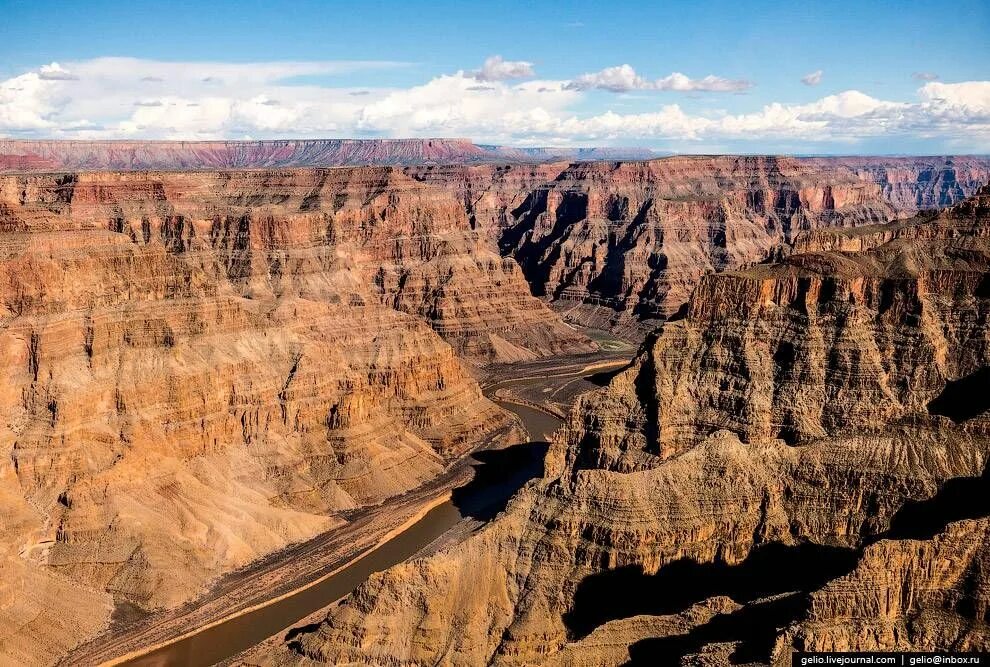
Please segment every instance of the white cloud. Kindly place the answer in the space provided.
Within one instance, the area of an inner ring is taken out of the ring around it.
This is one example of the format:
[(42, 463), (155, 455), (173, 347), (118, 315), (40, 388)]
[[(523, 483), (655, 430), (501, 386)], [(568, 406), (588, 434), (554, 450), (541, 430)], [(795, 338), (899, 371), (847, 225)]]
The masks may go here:
[(681, 73), (675, 72), (663, 78), (652, 80), (642, 77), (628, 63), (619, 66), (609, 67), (595, 73), (583, 74), (567, 84), (570, 89), (577, 90), (600, 89), (616, 92), (627, 92), (633, 90), (668, 90), (684, 92), (739, 92), (752, 87), (752, 83), (744, 80), (735, 80), (709, 75), (701, 79), (692, 79)]
[(78, 79), (79, 78), (56, 62), (52, 62), (51, 64), (42, 66), (39, 70), (39, 77), (44, 80), (59, 81), (69, 81)]
[(0, 133), (32, 134), (57, 137), (72, 126), (73, 138), (112, 136), (167, 139), (220, 138), (231, 136), (246, 123), (257, 123), (259, 130), (297, 135), (336, 132), (343, 120), (355, 118), (361, 107), (347, 89), (300, 83), (300, 77), (323, 77), (363, 70), (399, 67), (404, 63), (368, 61), (263, 62), (259, 63), (173, 62), (120, 58), (101, 58), (62, 64), (52, 63), (0, 83)]
[(533, 77), (535, 74), (532, 63), (525, 61), (506, 61), (499, 54), (487, 58), (480, 69), (473, 74), (478, 81), (489, 82)]
[(919, 94), (922, 99), (931, 104), (948, 105), (967, 109), (974, 112), (990, 113), (990, 81), (973, 81), (952, 84), (937, 82), (931, 82), (926, 84), (919, 89)]
[(827, 120), (832, 117), (839, 118), (854, 118), (882, 111), (894, 112), (910, 106), (903, 103), (882, 101), (855, 90), (831, 95), (809, 104), (790, 107), (805, 118)]
[(525, 144), (603, 144), (648, 141), (655, 145), (710, 146), (725, 142), (751, 142), (755, 151), (768, 144), (802, 146), (814, 141), (850, 146), (869, 139), (889, 139), (892, 152), (906, 139), (927, 139), (968, 152), (990, 150), (990, 82), (926, 82), (909, 101), (882, 100), (853, 89), (803, 104), (772, 102), (757, 109), (734, 113), (716, 108), (694, 113), (676, 104), (650, 106), (650, 95), (634, 101), (641, 112), (620, 112), (622, 107), (589, 112), (587, 87), (614, 90), (713, 90), (722, 85), (718, 76), (695, 80), (676, 73), (662, 79), (646, 80), (626, 64), (572, 80), (479, 81), (475, 71), (443, 75), (407, 88), (344, 87), (321, 80), (319, 85), (301, 77), (328, 76), (349, 70), (391, 66), (387, 63), (169, 63), (131, 59), (104, 58), (50, 65), (0, 81), (0, 134), (29, 137), (181, 139), (380, 136), (463, 136), (490, 143)]
[(560, 83), (535, 80), (513, 85), (495, 81), (479, 92), (475, 78), (459, 73), (437, 77), (423, 85), (404, 90), (393, 91), (384, 97), (365, 106), (360, 114), (356, 128), (361, 132), (385, 133), (394, 136), (430, 136), (508, 137), (517, 130), (541, 127), (545, 118), (557, 117), (581, 97), (578, 92), (564, 90)]
[(719, 92), (738, 92), (746, 90), (754, 86), (751, 82), (744, 80), (735, 80), (709, 75), (701, 79), (692, 79), (680, 73), (676, 72), (655, 82), (656, 89), (661, 90)]
[(567, 84), (567, 89), (578, 90), (585, 90), (595, 88), (607, 90), (614, 92), (624, 92), (637, 89), (644, 89), (651, 83), (639, 76), (632, 67), (627, 64), (622, 65), (606, 68), (596, 73), (583, 74)]
[(0, 131), (5, 130), (25, 131), (54, 129), (57, 125), (50, 120), (59, 110), (65, 107), (69, 100), (59, 94), (55, 82), (43, 79), (38, 72), (31, 72), (0, 82)]
[(816, 86), (820, 84), (824, 72), (820, 69), (813, 72), (807, 74), (800, 79), (802, 83), (808, 86)]

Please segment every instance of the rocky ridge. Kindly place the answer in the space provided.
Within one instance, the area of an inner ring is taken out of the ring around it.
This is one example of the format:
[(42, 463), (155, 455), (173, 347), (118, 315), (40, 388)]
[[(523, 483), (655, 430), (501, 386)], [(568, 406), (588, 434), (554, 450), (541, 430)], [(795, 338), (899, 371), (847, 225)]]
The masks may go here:
[(571, 321), (640, 337), (661, 321), (677, 313), (703, 275), (762, 261), (804, 234), (815, 229), (848, 228), (911, 216), (920, 210), (954, 205), (990, 179), (990, 160), (979, 158), (813, 158), (710, 156), (677, 156), (644, 162), (598, 162), (501, 167), (433, 167), (408, 169), (412, 177), (457, 191), (470, 218), (520, 264), (533, 290)]
[(659, 154), (648, 149), (626, 148), (519, 148), (495, 145), (480, 145), (462, 138), (429, 138), (425, 139), (335, 139), (220, 141), (164, 141), (84, 140), (76, 141), (0, 139), (0, 171), (47, 171), (190, 170), (388, 165), (518, 163), (602, 159), (651, 159)]
[[(496, 520), (460, 545), (375, 576), (329, 612), (324, 622), (251, 661), (278, 664), (625, 664), (758, 662), (788, 664), (790, 648), (988, 649), (983, 621), (987, 593), (982, 556), (985, 504), (985, 471), (990, 453), (990, 409), (984, 390), (990, 363), (990, 188), (940, 216), (876, 227), (862, 234), (885, 240), (866, 250), (798, 252), (778, 262), (702, 278), (682, 316), (648, 339), (637, 359), (604, 389), (584, 396), (550, 446), (545, 477), (528, 485)], [(958, 483), (978, 486), (971, 496), (945, 496)]]

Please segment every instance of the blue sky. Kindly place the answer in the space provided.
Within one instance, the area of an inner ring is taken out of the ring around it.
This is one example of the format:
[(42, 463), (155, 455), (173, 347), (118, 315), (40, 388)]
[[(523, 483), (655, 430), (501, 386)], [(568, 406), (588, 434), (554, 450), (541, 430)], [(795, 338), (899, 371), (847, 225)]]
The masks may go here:
[[(58, 4), (1, 0), (0, 5), (0, 135), (16, 137), (212, 138), (299, 136), (470, 136), (479, 141), (519, 144), (642, 145), (687, 152), (921, 153), (990, 152), (990, 2), (965, 0), (936, 8), (929, 2), (542, 2), (538, 3), (400, 2), (213, 2), (208, 9), (191, 2), (156, 3), (95, 1)], [(504, 59), (485, 70), (482, 63), (495, 55)]]

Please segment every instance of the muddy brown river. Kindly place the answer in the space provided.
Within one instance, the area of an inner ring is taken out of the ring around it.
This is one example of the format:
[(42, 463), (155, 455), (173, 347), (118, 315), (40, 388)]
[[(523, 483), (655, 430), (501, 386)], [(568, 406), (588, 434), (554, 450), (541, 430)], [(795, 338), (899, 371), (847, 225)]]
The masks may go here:
[(454, 491), (451, 499), (432, 509), (418, 521), (388, 541), (372, 549), (317, 584), (297, 591), (280, 600), (225, 621), (121, 664), (133, 666), (163, 666), (202, 667), (225, 660), (294, 625), (314, 612), (346, 596), (371, 575), (412, 557), (463, 520), (486, 521), (503, 508), (511, 495), (530, 479), (542, 474), (542, 463), (548, 437), (562, 423), (558, 417), (527, 406), (495, 400), (504, 408), (519, 416), (534, 442), (511, 446), (501, 450), (485, 450), (474, 455), (476, 473), (472, 482)]

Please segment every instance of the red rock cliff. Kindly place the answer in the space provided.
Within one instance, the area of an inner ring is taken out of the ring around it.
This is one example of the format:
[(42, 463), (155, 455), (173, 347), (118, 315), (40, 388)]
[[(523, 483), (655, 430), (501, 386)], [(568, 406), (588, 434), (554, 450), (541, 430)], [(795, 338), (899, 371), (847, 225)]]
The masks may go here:
[(878, 227), (870, 233), (897, 236), (866, 251), (798, 253), (779, 263), (709, 276), (700, 282), (682, 316), (648, 339), (636, 360), (604, 389), (584, 396), (552, 443), (545, 478), (526, 487), (495, 522), (454, 548), (377, 574), (327, 614), (325, 621), (266, 654), (275, 661), (303, 662), (606, 665), (681, 659), (688, 664), (788, 663), (792, 646), (822, 650), (904, 648), (915, 650), (988, 649), (984, 534), (987, 514), (985, 469), (990, 458), (990, 403), (984, 390), (990, 368), (990, 245), (989, 190), (943, 215)]

